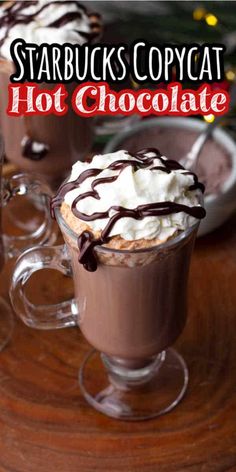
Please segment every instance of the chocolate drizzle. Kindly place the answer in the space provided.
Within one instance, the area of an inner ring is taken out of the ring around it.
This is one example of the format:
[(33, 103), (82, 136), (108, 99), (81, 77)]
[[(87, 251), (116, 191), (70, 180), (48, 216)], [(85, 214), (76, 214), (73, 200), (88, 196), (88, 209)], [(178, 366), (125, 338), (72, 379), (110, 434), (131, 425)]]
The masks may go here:
[[(40, 5), (38, 0), (24, 1), (15, 2), (11, 5), (5, 8), (3, 16), (1, 18), (1, 28), (5, 27), (6, 31), (4, 37), (0, 41), (0, 48), (1, 48), (8, 36), (11, 29), (15, 26), (21, 24), (27, 25), (36, 19), (44, 10), (52, 5), (62, 5), (63, 3), (58, 0), (53, 0), (42, 6), (33, 14), (28, 14), (24, 12), (25, 8), (27, 13), (28, 7)], [(48, 27), (59, 28), (69, 23), (82, 17), (82, 12), (87, 15), (88, 19), (89, 19), (91, 31), (90, 32), (86, 32), (79, 30), (73, 30), (89, 42), (94, 39), (100, 34), (101, 26), (99, 20), (100, 16), (95, 14), (91, 16), (87, 11), (87, 10), (81, 3), (76, 0), (66, 0), (66, 4), (74, 5), (78, 10), (74, 12), (69, 12), (64, 14), (56, 20), (43, 27)]]
[[(168, 174), (175, 170), (181, 170), (184, 175), (192, 175), (194, 182), (189, 188), (190, 191), (197, 190), (204, 192), (204, 185), (199, 182), (197, 177), (194, 173), (187, 171), (176, 161), (163, 158), (158, 150), (154, 148), (146, 148), (131, 156), (135, 159), (127, 160), (118, 160), (110, 164), (106, 169), (115, 170), (119, 171), (117, 175), (95, 179), (91, 185), (91, 190), (81, 194), (73, 200), (71, 209), (74, 215), (81, 220), (88, 222), (98, 219), (110, 219), (101, 233), (100, 237), (95, 239), (91, 231), (84, 231), (78, 238), (78, 245), (80, 253), (79, 260), (88, 271), (95, 271), (97, 267), (97, 263), (94, 248), (99, 245), (103, 245), (109, 241), (111, 231), (118, 220), (125, 217), (131, 218), (139, 220), (149, 216), (163, 216), (175, 213), (183, 212), (197, 219), (201, 219), (205, 217), (205, 211), (203, 207), (199, 206), (189, 206), (169, 201), (153, 203), (141, 205), (133, 209), (128, 209), (121, 206), (111, 206), (107, 211), (101, 212), (95, 212), (90, 215), (83, 213), (78, 210), (77, 205), (82, 199), (89, 197), (100, 199), (97, 189), (98, 184), (111, 183), (115, 181), (126, 167), (131, 166), (136, 171), (143, 168), (149, 168), (150, 171), (159, 170)], [(60, 207), (67, 193), (77, 188), (88, 178), (97, 176), (105, 169), (94, 169), (86, 169), (75, 181), (63, 184), (59, 189), (56, 196), (52, 199), (51, 206), (51, 211), (52, 217), (55, 217), (55, 208)], [(154, 166), (155, 158), (162, 162), (163, 166)], [(109, 217), (111, 210), (115, 212), (112, 217)], [(152, 152), (152, 157), (147, 155)]]

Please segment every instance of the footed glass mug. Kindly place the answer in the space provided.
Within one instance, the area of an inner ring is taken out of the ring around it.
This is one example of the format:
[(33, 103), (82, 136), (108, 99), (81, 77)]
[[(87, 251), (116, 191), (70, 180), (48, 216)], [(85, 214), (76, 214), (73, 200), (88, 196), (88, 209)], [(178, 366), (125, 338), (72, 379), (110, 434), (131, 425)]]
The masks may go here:
[[(52, 329), (73, 326), (79, 326), (85, 338), (94, 348), (85, 359), (80, 369), (79, 376), (80, 387), (87, 401), (99, 411), (116, 418), (128, 420), (139, 420), (151, 418), (167, 412), (176, 406), (184, 395), (188, 382), (188, 371), (184, 360), (171, 346), (180, 335), (185, 325), (187, 311), (186, 296), (190, 259), (198, 227), (198, 223), (167, 242), (151, 248), (135, 250), (115, 250), (97, 245), (95, 249), (98, 266), (96, 272), (88, 272), (78, 261), (77, 235), (68, 226), (57, 208), (56, 218), (65, 239), (66, 246), (34, 248), (27, 251), (17, 260), (10, 290), (11, 301), (16, 312), (27, 326), (40, 329)], [(36, 306), (27, 299), (25, 292), (25, 285), (33, 273), (44, 268), (55, 268), (64, 274), (73, 277), (75, 298), (53, 306)]]
[[(50, 190), (48, 186), (40, 181), (37, 176), (32, 176), (25, 174), (14, 175), (9, 178), (2, 178), (1, 174), (3, 158), (3, 143), (0, 135), (0, 271), (2, 271), (4, 265), (4, 261), (8, 258), (18, 256), (24, 250), (37, 244), (52, 244), (55, 240), (56, 236), (56, 232), (50, 217), (49, 203), (50, 199)], [(12, 311), (3, 298), (0, 298), (0, 351), (5, 346), (11, 336), (13, 325), (13, 318)], [(35, 218), (27, 228), (19, 213), (23, 209), (18, 206), (14, 213), (12, 211), (11, 203), (16, 201), (24, 195), (35, 203), (40, 211), (41, 216), (39, 220)], [(11, 214), (12, 219), (15, 219), (14, 223), (14, 227), (19, 234), (15, 235), (4, 234), (2, 228), (2, 210), (6, 208), (6, 212)]]
[[(5, 142), (6, 154), (9, 160), (24, 172), (34, 172), (41, 176), (54, 188), (58, 188), (58, 184), (62, 182), (70, 171), (72, 164), (79, 160), (84, 160), (91, 149), (93, 143), (94, 131), (94, 123), (92, 118), (84, 118), (75, 113), (70, 106), (66, 114), (59, 116), (54, 114), (44, 115), (30, 115), (19, 117), (8, 116), (6, 112), (8, 105), (8, 89), (10, 77), (15, 71), (14, 62), (11, 60), (0, 57), (0, 117), (2, 132)], [(94, 44), (98, 41), (102, 33), (102, 23), (100, 17), (95, 13), (90, 15), (87, 11), (85, 14), (90, 18), (91, 26), (91, 33), (86, 42), (91, 42)], [(77, 83), (66, 83), (64, 86), (68, 95), (68, 102), (71, 102), (72, 96)], [(67, 20), (72, 22), (71, 29), (74, 24), (72, 16), (77, 14), (71, 12), (63, 17), (62, 29), (65, 25), (65, 33), (68, 27)], [(42, 90), (46, 89), (51, 90), (55, 88), (58, 84), (50, 83), (42, 83), (37, 86)], [(18, 14), (18, 21), (24, 23), (24, 18), (26, 24), (28, 16), (23, 11), (21, 21)], [(10, 26), (15, 14), (16, 8), (9, 14)], [(54, 35), (54, 27), (50, 33)], [(59, 15), (55, 10), (55, 17)], [(62, 39), (65, 34), (62, 30)], [(43, 25), (44, 19), (42, 21), (41, 28)], [(11, 138), (14, 132), (14, 139)]]

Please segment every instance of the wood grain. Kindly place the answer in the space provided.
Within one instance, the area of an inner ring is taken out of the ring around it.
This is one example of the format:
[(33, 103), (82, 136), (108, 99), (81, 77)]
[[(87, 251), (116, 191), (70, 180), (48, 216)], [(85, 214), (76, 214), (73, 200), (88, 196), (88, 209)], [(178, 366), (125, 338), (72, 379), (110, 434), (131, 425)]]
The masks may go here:
[[(189, 301), (189, 318), (183, 334), (177, 344), (179, 351), (184, 355), (190, 370), (190, 384), (185, 398), (179, 406), (169, 414), (155, 420), (133, 424), (110, 419), (92, 410), (80, 393), (77, 381), (78, 369), (85, 354), (90, 349), (77, 328), (51, 332), (34, 331), (17, 320), (11, 344), (0, 354), (0, 472), (101, 472), (137, 472), (211, 472), (236, 471), (236, 284), (236, 216), (219, 231), (198, 241), (195, 249), (191, 267)], [(72, 281), (52, 271), (33, 280), (29, 289), (40, 299), (56, 301), (62, 298), (63, 291), (68, 298), (72, 291)], [(12, 262), (8, 262), (0, 278), (1, 295), (7, 297), (8, 287), (12, 269)]]

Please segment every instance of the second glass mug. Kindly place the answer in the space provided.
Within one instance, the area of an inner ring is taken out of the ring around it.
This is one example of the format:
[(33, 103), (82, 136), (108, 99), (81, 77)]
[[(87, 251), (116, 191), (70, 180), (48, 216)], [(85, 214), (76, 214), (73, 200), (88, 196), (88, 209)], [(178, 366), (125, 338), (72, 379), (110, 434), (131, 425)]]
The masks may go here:
[[(22, 174), (17, 174), (6, 178), (2, 177), (2, 168), (4, 147), (0, 135), (0, 271), (2, 271), (4, 265), (4, 261), (9, 258), (18, 256), (24, 250), (36, 244), (53, 244), (56, 238), (56, 232), (50, 217), (50, 211), (49, 204), (51, 193), (50, 188), (34, 175)], [(25, 196), (31, 199), (38, 208), (42, 214), (39, 222), (31, 221), (30, 232), (22, 220), (22, 215), (18, 215), (20, 211), (25, 208), (25, 203), (13, 214), (9, 205), (13, 200), (15, 203), (18, 196)], [(0, 351), (4, 348), (11, 336), (13, 327), (13, 317), (11, 309), (1, 296), (0, 301)], [(21, 225), (21, 230), (19, 235), (9, 234), (4, 234), (2, 227), (2, 209), (6, 207), (7, 214), (11, 214), (12, 220), (14, 220), (14, 226), (17, 231)]]
[[(89, 403), (97, 410), (115, 418), (127, 420), (141, 420), (155, 417), (167, 412), (176, 406), (182, 398), (186, 390), (188, 382), (188, 371), (184, 360), (171, 346), (180, 335), (184, 327), (187, 313), (186, 292), (191, 255), (199, 222), (169, 241), (151, 248), (135, 250), (115, 250), (100, 246), (95, 248), (98, 265), (96, 272), (88, 272), (78, 261), (77, 236), (65, 222), (59, 210), (56, 210), (56, 218), (64, 237), (66, 245), (54, 247), (36, 247), (25, 252), (18, 260), (13, 274), (10, 295), (14, 309), (25, 324), (33, 328), (44, 329), (52, 329), (73, 326), (79, 326), (85, 338), (94, 348), (84, 360), (79, 373), (79, 382), (82, 392)], [(57, 305), (37, 306), (30, 302), (25, 295), (25, 285), (33, 273), (44, 268), (57, 269), (65, 275), (73, 276), (75, 298)]]

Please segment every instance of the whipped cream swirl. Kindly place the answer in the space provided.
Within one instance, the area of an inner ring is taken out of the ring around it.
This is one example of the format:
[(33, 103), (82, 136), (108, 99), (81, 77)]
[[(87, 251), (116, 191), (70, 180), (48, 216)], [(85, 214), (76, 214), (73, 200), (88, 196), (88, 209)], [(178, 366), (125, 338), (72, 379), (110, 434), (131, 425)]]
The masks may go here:
[(77, 1), (67, 0), (61, 0), (53, 1), (45, 0), (30, 0), (28, 1), (17, 1), (4, 8), (0, 8), (0, 54), (3, 58), (11, 60), (10, 47), (12, 41), (18, 38), (23, 38), (26, 42), (38, 44), (47, 43), (49, 44), (56, 43), (62, 44), (67, 42), (81, 45), (90, 41), (100, 35), (101, 27), (99, 16), (95, 14), (89, 14), (86, 8)]
[[(69, 205), (75, 215), (79, 213), (81, 219), (85, 220), (92, 233), (101, 232), (105, 229), (111, 219), (116, 213), (115, 207), (121, 207), (127, 209), (135, 209), (141, 206), (169, 202), (191, 208), (201, 208), (199, 201), (199, 189), (203, 188), (198, 182), (195, 175), (182, 168), (177, 162), (169, 160), (165, 157), (157, 154), (156, 150), (141, 151), (144, 164), (140, 163), (138, 154), (133, 156), (126, 151), (122, 150), (111, 154), (95, 156), (91, 163), (78, 162), (73, 165), (72, 171), (68, 182), (75, 182), (87, 170), (86, 178), (79, 185), (65, 184), (63, 196), (65, 203)], [(146, 216), (139, 219), (124, 216), (117, 220), (109, 232), (109, 237), (118, 236), (126, 240), (153, 239), (165, 240), (174, 235), (177, 230), (184, 230), (193, 225), (198, 219), (184, 211), (172, 212), (167, 211), (163, 216)], [(99, 214), (108, 212), (107, 217), (90, 219), (91, 215)], [(172, 163), (173, 170), (167, 170), (165, 163)], [(89, 170), (95, 175), (89, 176)], [(122, 168), (117, 164), (122, 161)], [(92, 196), (91, 189), (96, 192)], [(58, 203), (56, 195), (54, 203)], [(99, 171), (93, 173), (94, 168)], [(137, 168), (134, 167), (137, 161)]]

